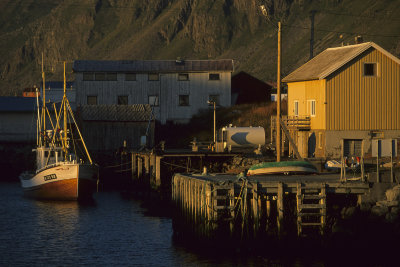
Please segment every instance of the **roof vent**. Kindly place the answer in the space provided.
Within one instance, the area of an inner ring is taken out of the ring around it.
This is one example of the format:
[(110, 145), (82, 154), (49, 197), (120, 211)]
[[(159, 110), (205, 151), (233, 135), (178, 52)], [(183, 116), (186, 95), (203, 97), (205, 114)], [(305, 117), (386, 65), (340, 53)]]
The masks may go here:
[(363, 43), (363, 39), (361, 35), (359, 35), (355, 37), (355, 44), (359, 44)]

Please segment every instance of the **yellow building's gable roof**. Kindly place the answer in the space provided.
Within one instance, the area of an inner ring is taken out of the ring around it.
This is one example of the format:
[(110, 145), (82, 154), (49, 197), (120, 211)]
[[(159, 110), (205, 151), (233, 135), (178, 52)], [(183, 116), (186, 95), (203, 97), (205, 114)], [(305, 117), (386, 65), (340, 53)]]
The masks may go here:
[(328, 48), (306, 63), (291, 73), (282, 80), (284, 82), (291, 82), (313, 80), (319, 80), (324, 79), (331, 74), (339, 69), (347, 63), (355, 58), (364, 52), (372, 47), (377, 50), (384, 54), (390, 58), (398, 64), (400, 64), (400, 59), (394, 56), (376, 44), (372, 42), (368, 42), (360, 44), (332, 48)]

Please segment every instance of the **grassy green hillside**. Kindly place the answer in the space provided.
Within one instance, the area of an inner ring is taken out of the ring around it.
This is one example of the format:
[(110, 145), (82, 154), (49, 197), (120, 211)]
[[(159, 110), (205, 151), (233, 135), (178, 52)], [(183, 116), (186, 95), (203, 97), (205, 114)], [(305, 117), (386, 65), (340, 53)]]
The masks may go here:
[[(245, 71), (262, 80), (276, 80), (276, 47), (277, 37), (275, 25), (278, 20), (282, 21), (283, 76), (287, 74), (309, 59), (310, 20), (310, 12), (315, 9), (315, 54), (329, 47), (353, 43), (355, 35), (362, 35), (365, 41), (373, 41), (395, 55), (400, 57), (400, 20), (397, 15), (400, 11), (400, 0), (266, 0), (262, 1), (250, 0), (118, 0), (67, 0), (63, 1), (45, 0), (1, 0), (0, 7), (0, 95), (18, 94), (26, 87), (39, 83), (41, 78), (40, 69), (41, 55), (44, 54), (46, 75), (47, 79), (61, 79), (62, 61), (67, 60), (69, 70), (74, 59), (174, 59), (178, 57), (190, 59), (207, 59), (230, 58), (235, 59), (235, 71)], [(259, 8), (260, 3), (268, 7), (269, 21), (262, 15)], [(73, 80), (73, 75), (69, 72), (68, 78)]]

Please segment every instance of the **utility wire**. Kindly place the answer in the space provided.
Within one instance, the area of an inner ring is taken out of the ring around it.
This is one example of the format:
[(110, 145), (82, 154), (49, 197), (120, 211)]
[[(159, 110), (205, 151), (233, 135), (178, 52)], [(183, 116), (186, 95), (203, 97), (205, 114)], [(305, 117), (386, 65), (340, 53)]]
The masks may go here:
[[(365, 33), (355, 32), (351, 32), (332, 30), (322, 29), (314, 28), (314, 31), (327, 32), (345, 34), (360, 34), (366, 36), (385, 37), (392, 38), (396, 38), (400, 37), (400, 35), (392, 35), (374, 34)], [(312, 29), (309, 27), (298, 26), (294, 25), (282, 24), (282, 26), (287, 27), (294, 28), (298, 28), (308, 30)]]
[[(388, 18), (387, 16), (375, 15), (367, 15), (359, 14), (345, 13), (341, 13), (329, 10), (327, 10), (321, 9), (323, 10), (317, 9), (318, 13), (322, 13), (334, 15), (339, 16), (346, 16), (360, 18), (364, 18), (375, 19), (379, 18), (381, 19), (385, 19), (385, 21), (399, 21), (400, 23), (400, 19), (392, 18)], [(392, 13), (394, 11), (386, 11), (386, 13), (388, 12)], [(383, 10), (378, 13), (385, 12), (384, 10)]]

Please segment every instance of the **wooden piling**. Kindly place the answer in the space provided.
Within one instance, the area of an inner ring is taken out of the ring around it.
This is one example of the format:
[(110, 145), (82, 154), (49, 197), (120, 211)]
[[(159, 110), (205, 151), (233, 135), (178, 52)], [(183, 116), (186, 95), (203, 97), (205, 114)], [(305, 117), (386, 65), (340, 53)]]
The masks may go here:
[(211, 237), (211, 233), (213, 229), (213, 217), (212, 194), (212, 189), (211, 184), (208, 183), (206, 186), (206, 210), (207, 208), (206, 215), (206, 227), (207, 237), (209, 238)]
[(150, 155), (150, 179), (151, 183), (155, 186), (157, 186), (156, 179), (156, 155), (152, 153)]
[(138, 156), (137, 159), (138, 160), (137, 167), (137, 175), (138, 179), (142, 179), (143, 177), (142, 178), (143, 172), (143, 160), (141, 156)]
[(148, 180), (150, 180), (150, 156), (149, 154), (145, 154), (143, 155), (144, 167), (144, 177)]
[(231, 237), (243, 240), (256, 239), (265, 234), (272, 234), (277, 233), (281, 235), (289, 229), (285, 229), (283, 225), (289, 224), (291, 217), (286, 215), (290, 208), (287, 209), (283, 206), (291, 204), (290, 199), (286, 198), (286, 194), (294, 194), (297, 198), (297, 219), (292, 221), (297, 224), (297, 234), (302, 237), (309, 234), (324, 234), (327, 212), (326, 207), (327, 193), (354, 194), (360, 195), (369, 190), (368, 184), (361, 182), (355, 182), (341, 183), (339, 175), (336, 183), (319, 182), (283, 181), (274, 181), (268, 180), (265, 184), (250, 178), (245, 178), (238, 180), (235, 176), (231, 181), (222, 176), (220, 181), (217, 176), (196, 174), (177, 174), (173, 177), (172, 188), (172, 200), (177, 209), (178, 223), (174, 224), (191, 233), (196, 237), (212, 241), (217, 237), (221, 240)]
[(251, 200), (253, 223), (253, 237), (256, 238), (259, 228), (259, 218), (258, 199), (258, 193), (257, 184), (254, 184), (252, 190), (252, 202)]
[(233, 237), (234, 233), (235, 212), (235, 202), (236, 204), (235, 197), (235, 187), (233, 182), (231, 185), (231, 187), (229, 190), (229, 196), (230, 200), (229, 200), (230, 218), (230, 236)]
[(282, 182), (278, 182), (277, 204), (278, 215), (277, 222), (278, 229), (278, 233), (281, 234), (283, 229), (282, 230), (284, 215), (284, 186)]
[(161, 186), (161, 159), (164, 157), (160, 156), (156, 156), (155, 173), (155, 181), (156, 179), (155, 183), (157, 187)]
[(136, 164), (137, 166), (136, 159), (136, 153), (131, 153), (131, 179), (134, 180), (137, 178), (136, 175)]
[(297, 197), (296, 201), (297, 207), (297, 232), (299, 237), (302, 233), (302, 219), (301, 212), (302, 196), (303, 198), (302, 191), (302, 187), (301, 183), (297, 183), (296, 197)]
[(321, 225), (320, 229), (321, 235), (324, 233), (326, 222), (326, 184), (324, 183), (322, 183), (321, 187), (320, 196), (321, 196), (320, 200), (321, 210), (320, 209), (321, 215)]

